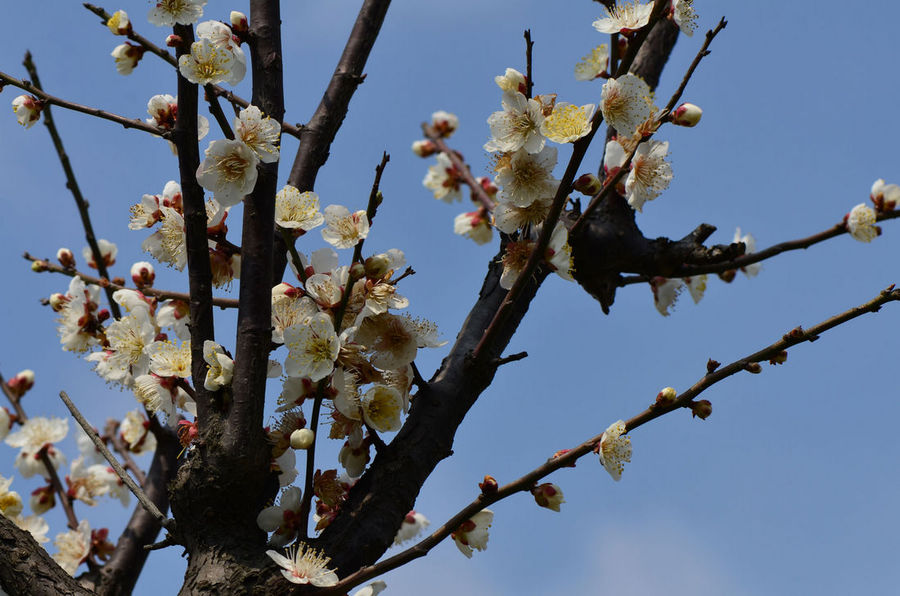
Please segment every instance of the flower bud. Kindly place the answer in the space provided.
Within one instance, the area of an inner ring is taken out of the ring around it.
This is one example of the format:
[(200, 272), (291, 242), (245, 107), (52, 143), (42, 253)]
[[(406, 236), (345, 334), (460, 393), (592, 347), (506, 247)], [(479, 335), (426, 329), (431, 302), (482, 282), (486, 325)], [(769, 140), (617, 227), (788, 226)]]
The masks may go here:
[(692, 127), (698, 124), (702, 116), (702, 109), (694, 104), (688, 103), (683, 103), (672, 112), (672, 123), (679, 126)]
[(349, 276), (351, 280), (358, 280), (362, 278), (367, 275), (367, 268), (362, 263), (356, 262), (351, 265), (349, 272)]
[(656, 404), (660, 406), (667, 406), (672, 404), (677, 396), (677, 393), (675, 389), (671, 387), (666, 387), (657, 394), (656, 400)]
[(390, 269), (391, 265), (391, 258), (386, 254), (378, 254), (366, 259), (365, 264), (365, 276), (371, 279), (380, 279), (384, 277)]
[(26, 128), (33, 126), (39, 119), (41, 110), (43, 109), (43, 103), (34, 96), (20, 95), (13, 99), (12, 106), (18, 123)]
[(106, 24), (113, 35), (126, 35), (131, 32), (132, 28), (129, 18), (126, 12), (122, 10), (118, 10), (109, 19)]
[(574, 183), (574, 189), (579, 192), (587, 196), (593, 196), (599, 193), (603, 185), (599, 178), (595, 175), (591, 173), (587, 173), (580, 176)]
[(36, 489), (31, 493), (30, 500), (30, 507), (33, 513), (37, 515), (41, 515), (51, 509), (55, 506), (55, 495), (53, 487), (50, 484)]
[(437, 152), (437, 146), (430, 140), (417, 140), (412, 143), (412, 152), (416, 155), (423, 158), (429, 157)]
[(273, 288), (272, 293), (273, 299), (284, 296), (284, 297), (295, 298), (299, 297), (303, 294), (301, 290), (289, 284), (282, 282)]
[(29, 390), (33, 387), (35, 376), (33, 371), (29, 369), (25, 369), (18, 373), (7, 382), (7, 384), (11, 392), (17, 397), (21, 397)]
[(481, 489), (482, 493), (487, 495), (496, 493), (499, 487), (497, 481), (493, 477), (489, 475), (485, 475), (483, 482), (479, 483), (479, 488)]
[(290, 436), (290, 444), (293, 449), (298, 450), (303, 450), (307, 449), (313, 445), (315, 437), (314, 431), (307, 428), (301, 428), (303, 429), (294, 430)]
[(138, 289), (149, 288), (153, 285), (155, 278), (155, 273), (154, 268), (151, 263), (142, 261), (134, 263), (130, 270), (132, 280)]
[(711, 401), (706, 400), (699, 400), (701, 401), (692, 402), (691, 405), (692, 417), (698, 417), (704, 420), (711, 415), (712, 411)]
[(238, 33), (243, 33), (248, 31), (249, 27), (247, 18), (244, 13), (237, 11), (231, 11), (230, 16), (230, 22), (233, 32)]
[(100, 310), (99, 310), (97, 314), (97, 319), (101, 322), (103, 322), (109, 319), (111, 315), (109, 310), (105, 308)]
[(437, 111), (432, 114), (432, 127), (440, 136), (446, 138), (451, 136), (458, 127), (459, 123), (458, 117), (451, 113), (444, 111)]
[(707, 374), (711, 374), (719, 367), (721, 363), (711, 358), (707, 361)]
[(477, 177), (476, 180), (481, 186), (487, 195), (492, 198), (498, 193), (499, 189), (492, 179), (488, 177)]
[(60, 248), (57, 252), (57, 259), (63, 267), (68, 268), (75, 268), (75, 259), (74, 255), (70, 249), (66, 248)]
[(165, 43), (167, 47), (171, 47), (175, 48), (180, 47), (183, 43), (183, 39), (179, 35), (171, 34), (167, 36)]
[(50, 296), (48, 301), (50, 306), (55, 312), (59, 312), (65, 305), (69, 300), (64, 294), (60, 293), (55, 293)]
[(761, 365), (757, 362), (751, 362), (744, 365), (744, 370), (753, 374), (759, 374), (762, 370)]
[(117, 72), (123, 75), (129, 75), (134, 69), (145, 53), (145, 48), (141, 46), (132, 44), (126, 42), (115, 47), (111, 54), (115, 61)]
[(561, 489), (556, 485), (551, 483), (544, 483), (531, 489), (531, 492), (534, 497), (537, 504), (542, 507), (558, 512), (560, 511), (560, 505), (565, 502), (563, 496)]

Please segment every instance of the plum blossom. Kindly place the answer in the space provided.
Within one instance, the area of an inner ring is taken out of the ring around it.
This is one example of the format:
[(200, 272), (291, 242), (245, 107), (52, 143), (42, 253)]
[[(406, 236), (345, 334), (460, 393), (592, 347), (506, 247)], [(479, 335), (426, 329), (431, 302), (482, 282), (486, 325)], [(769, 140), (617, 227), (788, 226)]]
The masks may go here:
[(664, 159), (668, 156), (668, 143), (651, 140), (639, 144), (631, 163), (631, 170), (625, 182), (625, 195), (630, 206), (640, 212), (644, 203), (648, 200), (653, 200), (667, 188), (673, 177), (671, 164)]
[(233, 59), (230, 66), (230, 72), (224, 81), (232, 85), (238, 84), (244, 77), (246, 73), (246, 57), (241, 47), (234, 37), (230, 27), (218, 21), (206, 21), (197, 25), (196, 32), (198, 39), (208, 39), (218, 50), (230, 52)]
[(325, 208), (324, 219), (327, 227), (321, 231), (323, 239), (337, 249), (353, 247), (368, 236), (369, 230), (369, 222), (365, 209), (350, 213), (346, 207), (339, 205), (330, 205)]
[(507, 201), (519, 207), (527, 207), (537, 200), (548, 197), (554, 197), (560, 182), (551, 175), (557, 161), (557, 149), (548, 145), (536, 153), (531, 153), (520, 149), (498, 163), (496, 181), (501, 188), (499, 196), (501, 200)]
[(83, 519), (79, 523), (77, 529), (58, 534), (53, 543), (60, 551), (51, 556), (67, 573), (73, 576), (79, 565), (90, 556), (92, 541), (92, 533), (88, 521)]
[(870, 242), (879, 235), (880, 229), (875, 224), (877, 220), (875, 211), (862, 202), (851, 210), (847, 216), (846, 221), (846, 226), (848, 231), (853, 238), (861, 242)]
[(681, 32), (689, 37), (692, 36), (697, 27), (696, 23), (697, 15), (693, 7), (693, 0), (672, 0), (672, 17), (674, 21), (678, 26)]
[[(755, 238), (750, 234), (742, 235), (740, 226), (736, 230), (733, 240), (734, 243), (742, 242), (745, 246), (745, 255), (755, 253)], [(753, 277), (758, 274), (762, 267), (762, 263), (752, 263), (741, 267), (741, 271), (745, 273), (748, 277)]]
[(185, 341), (178, 347), (173, 341), (156, 341), (145, 348), (150, 357), (150, 372), (161, 377), (176, 377), (184, 379), (191, 378), (191, 349), (189, 340)]
[(299, 513), (301, 505), (301, 489), (292, 485), (283, 491), (278, 505), (273, 505), (262, 510), (257, 517), (257, 526), (264, 531), (273, 533), (269, 540), (269, 545), (276, 547), (282, 547), (293, 541), (301, 529), (305, 529), (301, 524)]
[(189, 25), (195, 23), (203, 14), (203, 8), (206, 4), (208, 0), (156, 0), (155, 5), (148, 13), (148, 21), (156, 26), (171, 27), (175, 24)]
[(280, 155), (279, 147), (281, 126), (278, 122), (263, 114), (258, 107), (251, 105), (241, 111), (234, 121), (234, 128), (235, 136), (253, 150), (263, 163), (272, 163), (278, 160)]
[(652, 105), (651, 92), (649, 86), (638, 76), (628, 73), (616, 79), (611, 78), (602, 86), (600, 107), (605, 121), (621, 135), (627, 138), (635, 134), (636, 130), (649, 118), (653, 110)]
[(507, 92), (517, 92), (524, 95), (527, 89), (526, 88), (527, 83), (526, 78), (522, 73), (512, 68), (506, 68), (504, 75), (499, 75), (495, 77), (495, 82), (502, 91)]
[(23, 509), (23, 504), (19, 492), (8, 490), (13, 480), (12, 478), (7, 479), (0, 475), (0, 515), (4, 516), (11, 519), (19, 515)]
[(418, 536), (426, 527), (430, 525), (430, 521), (422, 514), (413, 510), (406, 515), (394, 539), (394, 545), (400, 545)]
[(287, 558), (274, 550), (267, 550), (266, 554), (279, 566), (284, 577), (289, 581), (296, 584), (311, 584), (318, 587), (334, 586), (339, 580), (335, 572), (327, 567), (331, 559), (319, 551), (302, 543), (302, 542), (286, 550)]
[(115, 47), (110, 55), (114, 58), (117, 72), (122, 75), (127, 75), (131, 74), (143, 56), (145, 49), (141, 46), (126, 42)]
[(606, 8), (607, 16), (592, 22), (593, 27), (599, 32), (609, 34), (620, 33), (627, 34), (643, 27), (648, 23), (653, 7), (653, 3), (640, 4), (638, 0), (634, 0), (619, 5), (615, 5), (611, 8)]
[(334, 369), (334, 362), (338, 356), (340, 348), (340, 341), (334, 330), (330, 317), (324, 313), (318, 313), (310, 318), (307, 324), (296, 324), (284, 329), (284, 340), (289, 352), (284, 365), (285, 373), (291, 377), (308, 377), (313, 381), (318, 381), (331, 374)]
[(460, 191), (460, 177), (459, 172), (452, 162), (447, 154), (442, 152), (436, 156), (437, 163), (429, 167), (427, 174), (423, 181), (423, 185), (431, 191), (436, 199), (451, 203), (462, 199), (462, 195)]
[(675, 278), (671, 279), (667, 279), (662, 277), (655, 277), (650, 282), (651, 287), (653, 294), (655, 306), (662, 316), (669, 316), (678, 297), (685, 287), (683, 280)]
[(619, 481), (624, 468), (624, 463), (631, 461), (632, 449), (630, 438), (623, 435), (627, 432), (625, 422), (620, 420), (610, 425), (603, 434), (599, 443), (599, 451), (600, 462), (615, 481)]
[(544, 118), (541, 103), (534, 99), (528, 99), (522, 93), (506, 91), (502, 98), (503, 111), (494, 112), (488, 119), (492, 137), (484, 146), (485, 151), (492, 151), (513, 152), (523, 148), (529, 153), (536, 153), (544, 149), (545, 139), (540, 131)]
[(199, 85), (214, 84), (224, 82), (231, 79), (234, 67), (235, 57), (233, 52), (226, 48), (217, 46), (214, 42), (206, 38), (201, 38), (192, 43), (190, 53), (179, 57), (179, 72), (186, 80)]
[(877, 211), (892, 211), (900, 202), (900, 187), (896, 184), (886, 184), (883, 179), (878, 179), (873, 183), (870, 193), (870, 197)]
[(447, 138), (451, 136), (459, 126), (459, 118), (454, 114), (442, 110), (432, 113), (432, 128), (442, 137)]
[(583, 57), (582, 60), (575, 65), (575, 79), (581, 81), (587, 81), (595, 79), (604, 75), (607, 71), (608, 67), (609, 53), (607, 44), (601, 44), (592, 50), (590, 54)]
[(457, 547), (467, 558), (471, 558), (474, 549), (481, 551), (486, 549), (489, 537), (489, 529), (492, 523), (493, 517), (493, 512), (488, 509), (483, 509), (461, 524), (457, 530), (451, 534), (451, 536)]
[(238, 140), (218, 140), (210, 143), (205, 153), (205, 159), (198, 167), (196, 175), (199, 184), (213, 193), (215, 200), (223, 207), (229, 207), (237, 204), (256, 187), (258, 156), (250, 147)]
[(223, 387), (231, 384), (233, 374), (234, 362), (224, 351), (222, 346), (211, 340), (205, 340), (203, 351), (205, 361), (209, 366), (205, 379), (204, 388), (210, 391), (215, 391)]
[(39, 119), (41, 110), (43, 109), (43, 104), (36, 97), (25, 95), (18, 95), (12, 102), (12, 106), (18, 123), (26, 128), (33, 126)]
[(403, 409), (403, 401), (400, 393), (396, 388), (380, 384), (376, 384), (361, 397), (360, 402), (363, 418), (369, 426), (381, 432), (390, 432), (399, 430), (401, 423), (401, 413)]
[[(97, 244), (100, 251), (100, 255), (103, 261), (105, 266), (109, 267), (115, 264), (118, 249), (115, 244), (104, 239), (98, 239)], [(90, 246), (82, 248), (82, 255), (90, 268), (97, 269), (97, 264), (94, 257), (94, 254)]]
[(490, 242), (493, 236), (488, 214), (483, 208), (473, 212), (462, 213), (455, 217), (454, 222), (454, 233), (460, 235), (465, 236), (471, 239), (477, 244), (482, 245)]
[(301, 193), (297, 188), (286, 184), (275, 196), (275, 223), (284, 228), (291, 229), (296, 232), (307, 232), (323, 224), (325, 220), (324, 216), (319, 210), (319, 200), (317, 194), (309, 191)]
[(571, 143), (587, 135), (591, 130), (591, 120), (596, 108), (595, 104), (587, 104), (580, 107), (566, 102), (555, 103), (552, 113), (545, 118), (541, 126), (541, 133), (550, 140), (557, 143)]

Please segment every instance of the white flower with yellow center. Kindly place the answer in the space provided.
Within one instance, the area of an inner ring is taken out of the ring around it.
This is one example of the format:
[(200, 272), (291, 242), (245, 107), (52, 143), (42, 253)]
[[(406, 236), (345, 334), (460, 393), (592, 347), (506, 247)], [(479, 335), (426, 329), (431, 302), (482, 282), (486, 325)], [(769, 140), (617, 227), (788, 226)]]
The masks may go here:
[(205, 153), (205, 159), (198, 167), (196, 174), (197, 182), (206, 189), (212, 192), (216, 201), (223, 207), (229, 207), (237, 204), (254, 189), (257, 178), (257, 166), (259, 159), (255, 152), (243, 142), (236, 140), (218, 140), (211, 142)]
[(283, 332), (285, 343), (289, 350), (284, 367), (286, 375), (290, 377), (307, 377), (314, 381), (318, 381), (329, 375), (334, 369), (334, 363), (338, 356), (340, 349), (340, 340), (335, 332), (330, 317), (324, 313), (318, 313), (309, 319), (306, 325), (298, 324), (285, 328)]
[(624, 463), (631, 461), (632, 449), (630, 438), (624, 435), (626, 428), (624, 421), (620, 420), (610, 425), (600, 438), (599, 449), (600, 462), (615, 481), (619, 481), (624, 468)]
[(158, 230), (144, 240), (140, 248), (149, 253), (160, 262), (172, 266), (181, 271), (187, 263), (187, 255), (184, 222), (182, 215), (174, 209), (169, 207), (161, 207), (159, 211), (162, 222)]
[(161, 377), (175, 377), (186, 379), (191, 376), (191, 350), (190, 341), (183, 341), (179, 347), (173, 341), (156, 341), (149, 345), (146, 350), (150, 357), (150, 372)]
[(693, 7), (693, 0), (672, 0), (672, 16), (674, 21), (678, 26), (682, 33), (688, 36), (692, 36), (697, 27), (696, 21), (697, 15)]
[(380, 384), (376, 384), (361, 397), (360, 403), (364, 420), (371, 427), (381, 432), (390, 432), (399, 430), (401, 423), (401, 414), (403, 407), (403, 401), (400, 393), (396, 388)]
[(625, 182), (626, 197), (630, 206), (640, 212), (645, 201), (654, 199), (662, 193), (668, 186), (673, 176), (671, 165), (665, 159), (668, 155), (668, 142), (662, 142), (651, 140), (639, 144), (631, 163), (631, 170)]
[[(115, 244), (104, 239), (98, 239), (97, 244), (100, 251), (101, 258), (107, 267), (115, 264), (115, 262), (118, 250)], [(82, 254), (89, 267), (97, 269), (97, 264), (94, 257), (94, 254), (90, 246), (82, 248)]]
[(23, 508), (23, 504), (20, 495), (15, 491), (8, 490), (13, 480), (12, 478), (7, 479), (0, 475), (0, 515), (4, 516), (11, 519), (19, 515)]
[(596, 108), (595, 104), (587, 104), (579, 107), (565, 102), (560, 102), (555, 104), (553, 111), (544, 121), (541, 126), (541, 133), (550, 140), (557, 143), (571, 143), (587, 135), (591, 130), (591, 120)]
[(31, 417), (18, 430), (8, 435), (5, 441), (10, 446), (20, 448), (24, 451), (37, 452), (46, 445), (59, 442), (65, 437), (68, 431), (68, 421), (60, 418)]
[(272, 163), (278, 160), (280, 155), (279, 147), (281, 127), (279, 123), (268, 116), (264, 116), (258, 107), (251, 105), (241, 111), (234, 121), (234, 130), (236, 138), (242, 141), (254, 151), (262, 163)]
[(113, 370), (120, 370), (123, 377), (126, 372), (136, 376), (149, 372), (149, 357), (144, 351), (146, 347), (153, 343), (156, 336), (156, 327), (147, 315), (134, 314), (126, 316), (110, 324), (106, 331), (106, 336), (112, 353), (106, 360), (106, 364)]
[(131, 26), (129, 18), (126, 12), (122, 10), (117, 10), (108, 20), (106, 24), (108, 28), (113, 35), (126, 35), (131, 30)]
[(607, 44), (601, 44), (592, 50), (590, 54), (583, 57), (581, 62), (578, 62), (575, 66), (575, 79), (581, 81), (588, 81), (600, 77), (608, 68), (609, 53)]
[(231, 51), (223, 47), (217, 47), (215, 43), (204, 37), (192, 43), (190, 54), (185, 54), (179, 57), (179, 72), (184, 78), (193, 83), (200, 85), (214, 84), (223, 82), (231, 78), (235, 58)]
[(342, 266), (328, 273), (316, 273), (308, 277), (304, 287), (308, 295), (318, 304), (323, 308), (335, 308), (341, 301), (343, 296), (344, 288), (349, 278), (349, 268), (346, 266)]
[(556, 224), (552, 233), (546, 250), (545, 257), (550, 269), (562, 278), (572, 282), (573, 278), (571, 274), (572, 264), (571, 248), (567, 241), (567, 230), (564, 224), (558, 221)]
[(209, 367), (205, 379), (204, 388), (210, 391), (215, 391), (230, 384), (232, 380), (234, 364), (233, 360), (225, 353), (222, 346), (211, 340), (205, 340), (203, 352), (205, 361)]
[[(742, 242), (745, 246), (745, 255), (755, 252), (755, 239), (751, 234), (741, 235), (741, 228), (737, 227), (733, 240), (734, 243)], [(741, 267), (741, 270), (749, 277), (753, 277), (758, 274), (762, 267), (761, 263), (757, 262)]]
[(363, 345), (370, 351), (375, 352), (371, 362), (377, 367), (390, 370), (397, 370), (412, 362), (416, 356), (418, 345), (418, 336), (416, 328), (412, 320), (408, 317), (398, 316), (388, 313), (378, 315), (365, 318), (358, 328), (355, 338), (356, 343)]
[(134, 379), (133, 391), (136, 399), (141, 403), (152, 413), (162, 411), (166, 416), (168, 420), (172, 421), (176, 419), (176, 406), (187, 410), (195, 415), (195, 405), (186, 392), (175, 384), (174, 378), (163, 378), (155, 374), (141, 375)]
[(846, 226), (848, 231), (853, 238), (861, 242), (870, 242), (879, 235), (879, 229), (875, 224), (877, 220), (875, 211), (862, 202), (851, 210), (847, 217)]
[(423, 180), (423, 185), (431, 191), (436, 199), (451, 203), (462, 199), (462, 195), (460, 191), (460, 179), (458, 171), (453, 164), (447, 154), (442, 152), (436, 156), (437, 163), (429, 167), (426, 177)]
[(114, 58), (117, 72), (122, 75), (127, 75), (131, 74), (143, 55), (145, 50), (141, 46), (137, 46), (126, 42), (115, 47), (110, 55)]
[(621, 33), (626, 34), (644, 27), (648, 23), (653, 7), (653, 3), (645, 4), (640, 4), (638, 0), (633, 0), (632, 2), (607, 8), (607, 16), (591, 23), (598, 32), (610, 34)]
[(319, 199), (316, 193), (307, 191), (302, 193), (295, 187), (286, 184), (275, 196), (275, 223), (284, 228), (307, 232), (323, 224), (325, 220), (319, 209)]
[(120, 424), (119, 431), (120, 436), (127, 445), (129, 450), (137, 454), (154, 451), (156, 446), (156, 440), (154, 435), (149, 432), (149, 422), (140, 410), (134, 410), (127, 413)]
[(289, 581), (296, 584), (309, 584), (319, 587), (333, 586), (338, 583), (339, 579), (335, 572), (327, 567), (330, 558), (302, 542), (286, 550), (287, 558), (274, 550), (267, 550), (266, 554), (279, 566), (284, 577)]
[(179, 24), (188, 25), (195, 23), (203, 14), (203, 6), (207, 4), (207, 0), (155, 0), (155, 6), (148, 12), (148, 18), (149, 22), (157, 26), (170, 27), (177, 23)]
[(487, 151), (513, 152), (523, 148), (529, 153), (537, 153), (544, 148), (545, 140), (540, 131), (544, 118), (541, 103), (534, 99), (528, 99), (521, 93), (513, 91), (506, 91), (502, 98), (503, 111), (494, 112), (487, 120), (491, 130), (492, 138), (483, 147)]
[(104, 464), (97, 464), (85, 466), (84, 457), (78, 457), (72, 464), (66, 479), (69, 486), (69, 494), (90, 506), (96, 505), (96, 497), (108, 494), (120, 499), (123, 505), (127, 505), (130, 498), (130, 493), (114, 472)]
[(351, 213), (346, 207), (339, 205), (330, 205), (325, 208), (324, 217), (327, 227), (322, 230), (323, 239), (337, 249), (353, 247), (361, 240), (367, 237), (369, 230), (369, 222), (364, 209)]
[(295, 325), (305, 325), (311, 317), (319, 312), (314, 301), (307, 296), (295, 297), (282, 295), (278, 296), (273, 294), (272, 305), (272, 342), (279, 344), (284, 343), (284, 330), (288, 327)]
[(535, 201), (549, 197), (553, 197), (558, 189), (559, 181), (552, 176), (552, 171), (557, 161), (557, 148), (546, 145), (539, 153), (530, 153), (524, 150), (519, 150), (512, 154), (508, 161), (504, 160), (498, 164), (496, 182), (501, 188), (499, 196), (501, 200), (508, 201), (519, 207), (527, 207)]
[(73, 576), (79, 565), (87, 559), (90, 554), (92, 542), (91, 537), (91, 530), (88, 521), (83, 519), (79, 523), (77, 529), (58, 534), (53, 542), (59, 552), (52, 555), (53, 559), (68, 573)]
[(494, 227), (507, 234), (511, 234), (527, 225), (535, 226), (545, 220), (553, 200), (552, 194), (536, 200), (526, 207), (520, 207), (508, 200), (501, 200), (496, 204), (493, 214)]
[(197, 25), (196, 32), (198, 39), (208, 39), (218, 49), (230, 52), (233, 58), (230, 68), (230, 73), (223, 81), (233, 85), (239, 84), (246, 74), (246, 57), (238, 42), (236, 42), (230, 27), (219, 21), (207, 21)]
[(650, 116), (652, 112), (652, 98), (650, 88), (641, 78), (629, 73), (622, 76), (617, 79), (609, 79), (602, 88), (600, 108), (605, 121), (623, 137), (631, 137), (635, 132)]
[(471, 558), (474, 549), (481, 551), (486, 549), (489, 537), (489, 529), (492, 523), (493, 517), (493, 512), (488, 509), (483, 509), (461, 524), (451, 536), (457, 547), (466, 557)]

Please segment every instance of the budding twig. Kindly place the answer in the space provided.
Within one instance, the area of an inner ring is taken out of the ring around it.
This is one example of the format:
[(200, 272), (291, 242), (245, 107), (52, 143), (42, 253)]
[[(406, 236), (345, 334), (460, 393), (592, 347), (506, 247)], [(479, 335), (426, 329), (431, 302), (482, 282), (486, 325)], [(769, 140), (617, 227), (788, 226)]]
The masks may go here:
[[(118, 284), (106, 279), (90, 275), (74, 269), (61, 267), (47, 260), (37, 258), (25, 251), (23, 258), (34, 263), (40, 263), (43, 270), (55, 273), (59, 273), (71, 277), (79, 277), (87, 283), (108, 287), (114, 291), (121, 289), (130, 289), (123, 285)], [(187, 293), (149, 288), (144, 288), (139, 291), (146, 296), (151, 296), (160, 300), (173, 299), (189, 302), (191, 296)], [(212, 304), (221, 308), (238, 308), (238, 303), (237, 299), (222, 298), (213, 298)]]
[[(381, 197), (379, 189), (381, 178), (387, 164), (390, 160), (390, 155), (384, 151), (381, 161), (375, 169), (375, 176), (368, 200), (366, 214), (367, 219), (370, 227), (381, 202)], [(365, 239), (361, 238), (354, 248), (353, 257), (350, 264), (361, 262), (362, 249)], [(348, 287), (347, 291), (349, 294), (350, 290)]]
[(76, 420), (119, 477), (134, 495), (145, 509), (170, 533), (175, 533), (175, 520), (166, 517), (146, 495), (143, 491), (126, 472), (119, 462), (107, 448), (95, 430), (76, 407), (65, 391), (60, 391), (60, 397)]
[(457, 170), (462, 181), (469, 186), (474, 197), (488, 212), (492, 212), (495, 206), (494, 202), (487, 194), (482, 186), (475, 179), (466, 163), (460, 159), (459, 155), (451, 149), (433, 127), (423, 122), (422, 129), (426, 138), (433, 142), (440, 152), (446, 154), (456, 170)]

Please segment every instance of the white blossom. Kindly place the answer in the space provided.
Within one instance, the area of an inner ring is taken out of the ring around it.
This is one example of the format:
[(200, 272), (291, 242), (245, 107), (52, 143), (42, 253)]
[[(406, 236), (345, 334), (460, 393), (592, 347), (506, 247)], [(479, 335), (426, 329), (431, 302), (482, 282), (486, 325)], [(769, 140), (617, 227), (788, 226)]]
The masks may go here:
[(335, 331), (329, 316), (324, 313), (318, 313), (310, 318), (307, 324), (295, 324), (284, 329), (284, 340), (289, 352), (284, 365), (285, 373), (292, 377), (308, 377), (313, 381), (318, 381), (329, 375), (334, 369), (334, 362), (337, 358), (340, 348), (340, 341)]
[(640, 212), (645, 201), (655, 199), (661, 192), (667, 188), (673, 177), (671, 164), (664, 160), (668, 155), (668, 143), (651, 140), (639, 144), (631, 163), (631, 170), (625, 182), (625, 190), (628, 203), (636, 210)]
[(368, 236), (369, 224), (365, 209), (350, 213), (346, 207), (339, 205), (330, 205), (325, 208), (324, 219), (327, 227), (321, 231), (323, 239), (337, 249), (353, 247)]
[(196, 174), (197, 182), (206, 189), (212, 192), (216, 201), (223, 207), (229, 207), (237, 204), (254, 189), (257, 178), (257, 166), (259, 159), (255, 152), (243, 142), (236, 140), (218, 140), (210, 143), (205, 153), (205, 159), (198, 167)]
[(317, 550), (309, 547), (302, 542), (286, 550), (288, 556), (286, 557), (273, 550), (267, 550), (266, 554), (279, 566), (284, 577), (289, 581), (296, 584), (311, 584), (318, 587), (334, 586), (338, 581), (338, 576), (327, 566), (331, 559)]
[(652, 98), (649, 86), (638, 76), (628, 73), (616, 79), (610, 78), (602, 87), (600, 108), (607, 124), (612, 127), (622, 136), (627, 138), (634, 135), (639, 126), (649, 118), (652, 112)]
[(853, 238), (861, 242), (870, 242), (879, 235), (879, 230), (876, 224), (876, 215), (874, 210), (863, 203), (860, 203), (851, 210), (847, 217), (846, 226), (848, 231)]
[(307, 191), (302, 193), (295, 187), (286, 184), (275, 196), (275, 223), (284, 228), (307, 232), (323, 224), (325, 219), (319, 208), (319, 199), (316, 193)]
[(279, 146), (281, 126), (278, 122), (263, 114), (258, 107), (251, 105), (241, 110), (238, 116), (234, 121), (234, 135), (252, 149), (263, 163), (272, 163), (277, 161), (280, 155)]
[(461, 524), (457, 530), (450, 535), (452, 537), (457, 547), (466, 557), (471, 558), (474, 549), (481, 551), (486, 549), (489, 537), (489, 529), (492, 523), (493, 517), (493, 512), (488, 509), (483, 509)]
[(610, 425), (600, 438), (599, 449), (600, 462), (615, 481), (619, 481), (624, 468), (624, 464), (631, 461), (632, 449), (630, 438), (625, 436), (626, 428), (624, 421), (620, 420)]
[(640, 4), (638, 0), (633, 0), (606, 9), (607, 16), (593, 22), (593, 26), (597, 31), (608, 34), (633, 32), (643, 27), (648, 23), (653, 7), (653, 3)]
[(486, 151), (492, 151), (512, 152), (523, 148), (529, 153), (537, 153), (543, 149), (545, 140), (540, 131), (544, 118), (541, 105), (537, 100), (526, 98), (522, 93), (506, 91), (502, 98), (503, 111), (494, 112), (487, 120), (491, 130), (492, 139), (483, 146)]
[(195, 23), (203, 14), (203, 8), (206, 4), (208, 0), (155, 0), (154, 7), (148, 12), (148, 20), (156, 26), (171, 27), (175, 24), (189, 25)]

